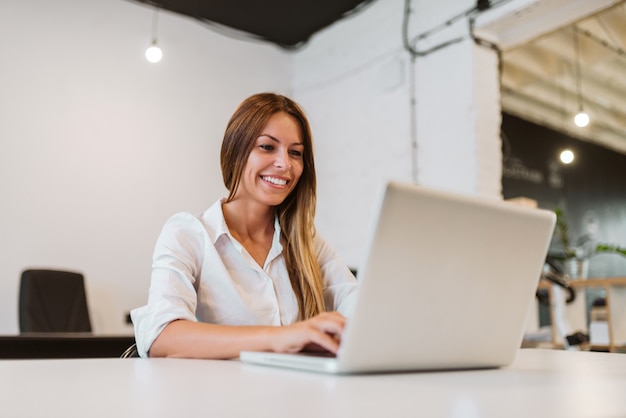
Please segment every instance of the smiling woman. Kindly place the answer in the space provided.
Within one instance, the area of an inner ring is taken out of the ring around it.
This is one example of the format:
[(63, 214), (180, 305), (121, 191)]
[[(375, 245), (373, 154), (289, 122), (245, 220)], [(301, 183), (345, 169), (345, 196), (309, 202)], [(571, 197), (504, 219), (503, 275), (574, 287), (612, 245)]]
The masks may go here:
[(356, 280), (345, 264), (315, 231), (316, 180), (311, 132), (307, 118), (297, 104), (285, 96), (269, 93), (250, 96), (237, 109), (227, 125), (221, 151), (222, 178), (230, 193), (199, 216), (183, 213), (175, 215), (166, 223), (155, 247), (149, 304), (131, 311), (139, 355), (208, 358), (234, 358), (243, 350), (290, 352), (319, 348), (335, 353), (338, 348), (346, 317), (350, 314), (356, 292)]
[[(260, 202), (264, 205), (275, 206), (283, 202), (290, 193), (297, 185), (304, 168), (303, 158), (304, 150), (300, 133), (301, 129), (296, 121), (288, 113), (280, 112), (270, 117), (250, 153), (240, 186), (225, 208), (230, 208), (226, 212), (239, 211), (239, 209), (232, 207), (238, 205), (235, 201), (251, 203)], [(246, 196), (253, 200), (245, 200)], [(226, 213), (227, 218), (232, 214)]]

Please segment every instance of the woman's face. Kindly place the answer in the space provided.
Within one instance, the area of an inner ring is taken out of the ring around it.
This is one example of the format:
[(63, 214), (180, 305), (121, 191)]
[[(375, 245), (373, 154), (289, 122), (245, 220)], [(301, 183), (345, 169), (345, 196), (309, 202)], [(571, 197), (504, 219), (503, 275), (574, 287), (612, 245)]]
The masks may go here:
[(283, 112), (279, 112), (270, 117), (267, 123), (256, 140), (243, 172), (240, 185), (235, 196), (240, 199), (250, 199), (269, 206), (276, 206), (282, 203), (285, 199), (295, 188), (304, 168), (303, 157), (304, 147), (299, 126), (294, 118)]

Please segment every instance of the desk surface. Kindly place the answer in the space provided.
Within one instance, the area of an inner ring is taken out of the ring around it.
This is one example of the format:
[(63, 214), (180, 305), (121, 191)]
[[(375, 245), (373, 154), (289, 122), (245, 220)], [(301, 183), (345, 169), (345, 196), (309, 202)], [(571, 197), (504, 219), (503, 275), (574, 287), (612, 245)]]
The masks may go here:
[(160, 359), (0, 360), (0, 403), (3, 416), (22, 417), (59, 416), (68, 417), (195, 417), (206, 416), (229, 417), (452, 417), (601, 417), (626, 416), (626, 355), (622, 354), (529, 349), (522, 349), (511, 367), (488, 370), (383, 374), (352, 376), (331, 376), (244, 364), (236, 361)]

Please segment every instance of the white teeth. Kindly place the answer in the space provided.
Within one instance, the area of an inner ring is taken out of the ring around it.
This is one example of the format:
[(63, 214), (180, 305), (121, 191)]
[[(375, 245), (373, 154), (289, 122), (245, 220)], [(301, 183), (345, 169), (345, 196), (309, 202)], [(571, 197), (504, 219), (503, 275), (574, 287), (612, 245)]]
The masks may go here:
[(267, 177), (262, 177), (264, 180), (276, 185), (286, 185), (288, 181), (284, 180), (275, 178), (265, 176)]

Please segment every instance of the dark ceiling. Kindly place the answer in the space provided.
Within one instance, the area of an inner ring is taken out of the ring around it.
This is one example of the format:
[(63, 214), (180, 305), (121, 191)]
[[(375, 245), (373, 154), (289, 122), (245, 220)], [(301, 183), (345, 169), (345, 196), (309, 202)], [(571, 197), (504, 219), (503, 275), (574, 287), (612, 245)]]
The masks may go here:
[(208, 24), (218, 24), (251, 34), (254, 38), (266, 40), (288, 49), (293, 49), (303, 45), (313, 34), (340, 19), (361, 9), (374, 0), (133, 0), (194, 18)]

